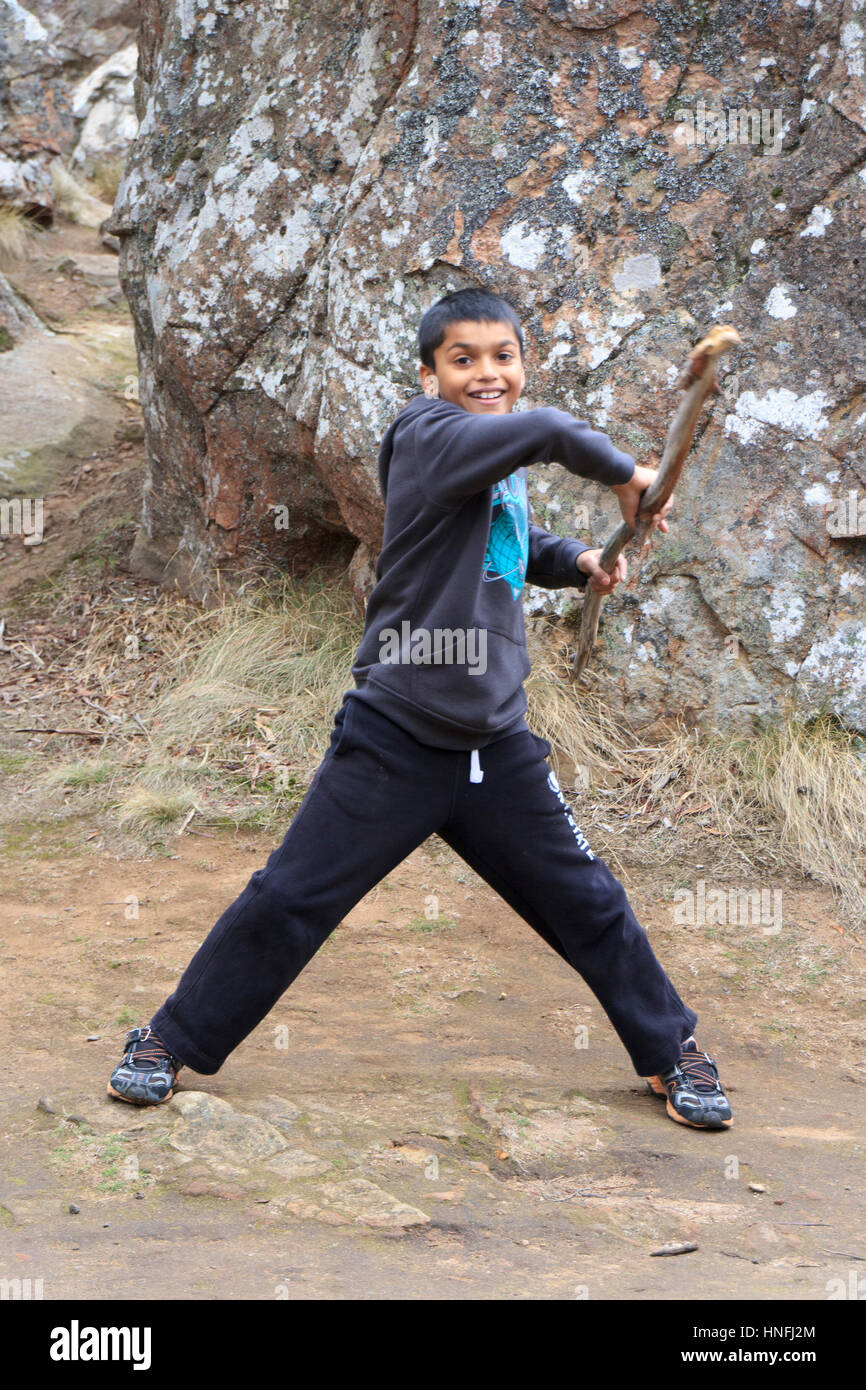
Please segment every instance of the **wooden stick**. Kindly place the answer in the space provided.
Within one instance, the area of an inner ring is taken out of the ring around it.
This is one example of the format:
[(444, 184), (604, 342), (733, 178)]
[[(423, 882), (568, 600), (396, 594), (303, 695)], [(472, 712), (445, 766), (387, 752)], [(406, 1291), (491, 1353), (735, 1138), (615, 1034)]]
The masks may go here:
[(105, 737), (101, 730), (82, 730), (36, 727), (25, 727), (9, 730), (15, 733), (25, 733), (54, 734), (72, 737), (84, 737), (98, 739)]
[[(622, 551), (635, 534), (642, 544), (652, 525), (651, 517), (663, 508), (678, 483), (704, 401), (711, 392), (718, 394), (720, 389), (716, 380), (716, 362), (723, 353), (741, 340), (736, 330), (729, 325), (720, 325), (713, 328), (693, 349), (676, 383), (685, 393), (670, 425), (661, 462), (655, 479), (640, 497), (636, 527), (622, 521), (604, 546), (599, 563), (606, 573), (611, 574)], [(603, 595), (587, 586), (579, 640), (573, 663), (573, 675), (579, 679), (585, 669), (596, 638)]]

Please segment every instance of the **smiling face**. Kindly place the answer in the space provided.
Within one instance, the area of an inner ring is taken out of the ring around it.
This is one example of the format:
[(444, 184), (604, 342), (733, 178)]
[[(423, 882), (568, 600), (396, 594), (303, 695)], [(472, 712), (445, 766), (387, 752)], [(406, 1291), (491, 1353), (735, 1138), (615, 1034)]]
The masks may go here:
[(422, 387), (427, 393), (436, 394), (434, 380), (438, 382), (438, 396), (473, 413), (509, 413), (519, 397), (525, 383), (525, 375), (519, 346), (513, 326), (506, 321), (461, 321), (448, 324), (442, 344), (434, 351), (435, 373), (422, 363), (419, 370)]

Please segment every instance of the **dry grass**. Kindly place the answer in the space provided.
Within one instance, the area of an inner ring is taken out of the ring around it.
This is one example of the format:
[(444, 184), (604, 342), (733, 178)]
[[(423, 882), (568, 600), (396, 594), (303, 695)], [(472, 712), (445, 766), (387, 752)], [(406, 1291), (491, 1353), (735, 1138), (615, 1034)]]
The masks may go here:
[(124, 160), (119, 157), (103, 157), (95, 163), (89, 181), (97, 196), (113, 206), (124, 168)]
[[(251, 579), (233, 596), (221, 591), (214, 606), (205, 611), (182, 598), (130, 579), (94, 584), (93, 564), (65, 569), (62, 579), (43, 586), (41, 616), (11, 618), (0, 638), (0, 660), (10, 703), (4, 711), (6, 727), (30, 726), (46, 735), (17, 735), (12, 749), (0, 757), (0, 768), (27, 782), (23, 807), (11, 797), (0, 803), (0, 823), (11, 824), (25, 809), (29, 820), (51, 819), (71, 805), (123, 842), (131, 853), (154, 845), (171, 825), (180, 828), (192, 812), (211, 824), (283, 829), (328, 743), (333, 715), (351, 681), (350, 668), (361, 630), (347, 588), (328, 574), (303, 581)], [(80, 731), (81, 740), (48, 734), (52, 729)], [(89, 742), (95, 756), (81, 757)]]
[[(74, 760), (58, 763), (59, 743), (47, 739), (38, 750), (22, 739), (6, 760), (11, 774), (24, 747), (29, 764), (50, 756), (52, 766), (30, 780), (29, 814), (51, 813), (59, 798), (153, 845), (171, 828), (191, 824), (190, 834), (222, 824), (284, 830), (328, 744), (334, 714), (352, 681), (350, 670), (362, 629), (344, 580), (323, 573), (303, 581), (255, 578), (205, 611), (178, 597), (126, 580), (100, 592), (88, 577), (84, 601), (66, 575), (49, 623), (6, 633), (7, 655), (22, 672), (29, 699), (39, 686), (51, 686), (54, 703), (40, 697), (39, 718), (58, 727), (90, 726), (101, 745), (88, 760), (74, 744)], [(677, 723), (649, 743), (613, 718), (599, 697), (582, 689), (577, 699), (560, 639), (535, 659), (527, 687), (530, 726), (553, 744), (553, 764), (568, 792), (571, 780), (582, 805), (588, 803), (597, 842), (604, 827), (613, 831), (602, 852), (615, 860), (617, 849), (648, 867), (705, 856), (719, 873), (728, 857), (741, 872), (743, 863), (768, 875), (800, 873), (833, 889), (841, 913), (855, 924), (866, 924), (866, 746), (827, 715), (805, 720), (795, 712), (748, 735), (699, 735)], [(57, 657), (49, 660), (49, 636), (57, 626)], [(74, 621), (75, 642), (59, 629)]]
[(804, 717), (793, 702), (784, 716), (775, 722), (766, 721), (751, 734), (701, 734), (678, 721), (649, 747), (611, 717), (599, 696), (583, 689), (576, 700), (565, 648), (537, 657), (526, 685), (532, 727), (554, 745), (554, 765), (564, 758), (578, 787), (589, 786), (589, 795), (610, 798), (593, 804), (593, 809), (620, 815), (640, 838), (639, 855), (664, 862), (683, 853), (680, 837), (665, 837), (666, 845), (656, 854), (645, 833), (658, 825), (670, 831), (680, 823), (730, 846), (741, 861), (762, 870), (792, 871), (832, 888), (841, 912), (859, 926), (866, 926), (866, 743), (828, 714)]
[(261, 824), (286, 816), (285, 798), (296, 801), (326, 749), (334, 713), (345, 690), (352, 685), (350, 668), (361, 630), (346, 589), (318, 576), (303, 583), (252, 581), (239, 596), (223, 598), (216, 606), (186, 623), (183, 633), (183, 649), (175, 658), (173, 680), (153, 706), (148, 726), (149, 750), (134, 787), (118, 807), (121, 824), (141, 827), (170, 821), (195, 809), (204, 813), (209, 788), (220, 769), (243, 773), (243, 781), (256, 795), (223, 797), (221, 812), (235, 824)]
[(31, 254), (38, 236), (38, 232), (32, 219), (28, 218), (22, 211), (9, 205), (0, 205), (0, 269), (12, 269)]
[(591, 692), (582, 691), (577, 699), (563, 653), (549, 649), (534, 657), (531, 672), (525, 683), (528, 706), (528, 721), (533, 730), (552, 744), (554, 765), (558, 774), (565, 763), (567, 776), (579, 781), (579, 771), (583, 769), (584, 785), (617, 784), (623, 776), (641, 778), (647, 762), (634, 747), (635, 740), (609, 713), (602, 698)]
[(821, 714), (804, 721), (792, 708), (780, 722), (764, 724), (757, 736), (713, 737), (691, 747), (687, 766), (693, 789), (712, 804), (717, 822), (724, 835), (734, 836), (758, 821), (771, 824), (774, 830), (774, 855), (780, 867), (794, 869), (834, 889), (846, 914), (866, 925), (866, 763), (863, 741), (844, 730), (832, 716)]

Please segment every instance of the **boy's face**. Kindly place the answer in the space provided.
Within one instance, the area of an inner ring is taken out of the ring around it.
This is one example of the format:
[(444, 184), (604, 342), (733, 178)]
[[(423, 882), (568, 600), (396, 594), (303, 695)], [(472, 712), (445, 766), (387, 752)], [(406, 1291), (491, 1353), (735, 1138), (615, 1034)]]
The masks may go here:
[(525, 375), (519, 346), (514, 329), (508, 321), (461, 321), (448, 324), (442, 344), (434, 351), (435, 373), (421, 363), (419, 370), (422, 387), (426, 394), (437, 395), (473, 413), (506, 413), (511, 411), (525, 384)]

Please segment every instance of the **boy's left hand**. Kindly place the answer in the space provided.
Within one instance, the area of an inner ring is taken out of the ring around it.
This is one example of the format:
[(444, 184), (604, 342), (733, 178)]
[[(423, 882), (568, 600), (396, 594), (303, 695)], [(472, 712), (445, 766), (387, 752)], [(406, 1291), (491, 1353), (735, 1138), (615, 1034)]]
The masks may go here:
[(623, 554), (618, 557), (614, 569), (610, 575), (603, 570), (599, 562), (602, 553), (602, 549), (589, 549), (580, 553), (576, 562), (577, 568), (589, 576), (587, 586), (602, 594), (609, 594), (627, 575), (627, 562)]
[[(636, 464), (634, 475), (627, 483), (612, 485), (611, 490), (617, 495), (623, 519), (629, 524), (636, 527), (640, 502), (643, 492), (648, 489), (657, 477), (658, 470)], [(672, 494), (662, 508), (652, 516), (651, 525), (665, 534), (669, 529), (665, 518), (672, 508), (675, 500)]]

